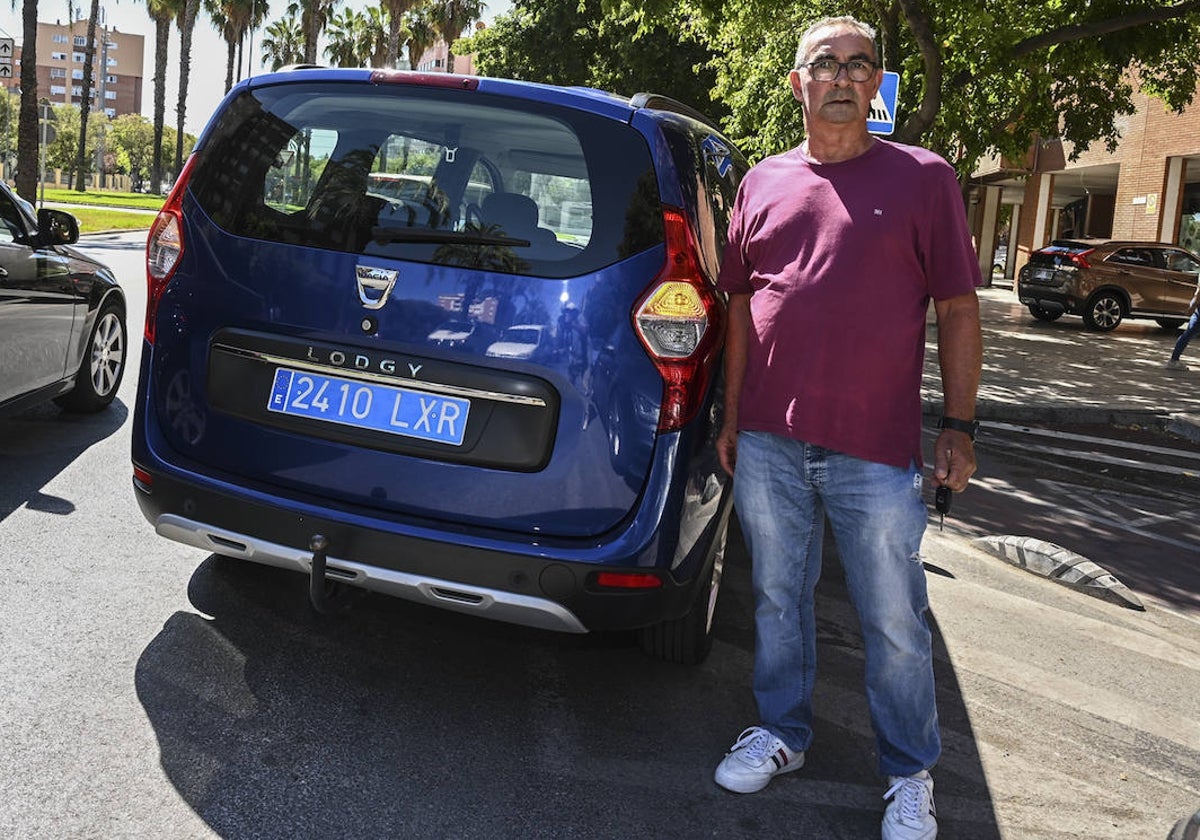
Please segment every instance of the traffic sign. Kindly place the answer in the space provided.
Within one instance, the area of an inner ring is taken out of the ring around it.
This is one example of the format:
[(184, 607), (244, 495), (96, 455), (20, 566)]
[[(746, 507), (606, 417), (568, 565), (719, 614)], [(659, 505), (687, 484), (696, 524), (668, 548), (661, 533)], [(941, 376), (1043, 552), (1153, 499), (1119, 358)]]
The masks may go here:
[(899, 81), (899, 73), (885, 70), (879, 91), (871, 102), (867, 123), (868, 131), (873, 134), (889, 136), (894, 130)]
[(0, 38), (0, 79), (10, 79), (13, 75), (14, 40), (10, 37)]

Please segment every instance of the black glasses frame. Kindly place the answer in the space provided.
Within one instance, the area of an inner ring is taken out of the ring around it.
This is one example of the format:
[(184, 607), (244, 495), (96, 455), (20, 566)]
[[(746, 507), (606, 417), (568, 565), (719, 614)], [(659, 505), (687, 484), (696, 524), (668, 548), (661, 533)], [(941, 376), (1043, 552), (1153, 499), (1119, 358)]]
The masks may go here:
[[(877, 62), (864, 59), (852, 59), (848, 61), (842, 62), (827, 58), (809, 62), (804, 65), (809, 71), (814, 80), (824, 82), (834, 81), (845, 71), (848, 79), (853, 82), (860, 83), (868, 81), (873, 77), (879, 66)], [(865, 68), (865, 72), (855, 72), (860, 67)], [(817, 70), (817, 66), (825, 66), (821, 72)], [(833, 73), (829, 76), (829, 70), (836, 67)]]

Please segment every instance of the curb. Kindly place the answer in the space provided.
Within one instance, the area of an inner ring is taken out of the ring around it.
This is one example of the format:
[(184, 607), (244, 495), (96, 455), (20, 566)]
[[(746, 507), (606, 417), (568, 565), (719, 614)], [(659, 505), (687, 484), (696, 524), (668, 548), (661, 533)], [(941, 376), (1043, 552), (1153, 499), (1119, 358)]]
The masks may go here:
[(1051, 543), (1027, 536), (991, 536), (971, 540), (973, 544), (1013, 565), (1088, 595), (1134, 610), (1145, 611), (1145, 607), (1136, 595), (1108, 571), (1081, 555)]

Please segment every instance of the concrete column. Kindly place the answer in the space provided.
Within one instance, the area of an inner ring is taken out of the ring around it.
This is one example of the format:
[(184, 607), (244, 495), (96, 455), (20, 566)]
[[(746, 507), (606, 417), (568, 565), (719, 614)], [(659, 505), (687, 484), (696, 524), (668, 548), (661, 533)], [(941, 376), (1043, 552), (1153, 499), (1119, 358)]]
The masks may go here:
[(981, 193), (980, 210), (981, 216), (979, 232), (977, 243), (979, 266), (985, 281), (985, 286), (991, 286), (992, 262), (997, 240), (996, 231), (1002, 188), (988, 186), (980, 188)]
[(1017, 246), (1018, 238), (1017, 234), (1020, 229), (1021, 213), (1023, 205), (1014, 203), (1011, 207), (1011, 216), (1009, 224), (1009, 238), (1004, 276), (1008, 278), (1015, 278), (1018, 268), (1017, 264), (1018, 250)]
[(1173, 243), (1177, 241), (1181, 205), (1184, 186), (1185, 159), (1181, 157), (1171, 157), (1167, 159), (1166, 177), (1162, 201), (1160, 207), (1161, 213), (1159, 222), (1158, 237), (1160, 241)]
[(1052, 237), (1048, 232), (1053, 221), (1051, 215), (1054, 211), (1051, 206), (1053, 187), (1054, 175), (1044, 173), (1040, 175), (1037, 191), (1037, 203), (1034, 209), (1035, 215), (1034, 232), (1030, 246), (1031, 250), (1038, 250), (1047, 244)]

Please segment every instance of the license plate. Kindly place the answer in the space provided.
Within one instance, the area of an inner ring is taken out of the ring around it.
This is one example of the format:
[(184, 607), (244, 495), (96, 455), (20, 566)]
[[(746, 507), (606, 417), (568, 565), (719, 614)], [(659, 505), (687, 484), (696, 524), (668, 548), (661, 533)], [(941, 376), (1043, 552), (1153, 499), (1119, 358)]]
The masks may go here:
[(1050, 269), (1039, 269), (1034, 272), (1035, 279), (1036, 278), (1043, 281), (1051, 281), (1054, 276), (1054, 271)]
[(462, 444), (470, 406), (470, 400), (426, 393), (404, 388), (277, 367), (267, 406), (269, 411), (330, 422), (361, 429), (377, 431), (458, 446)]

